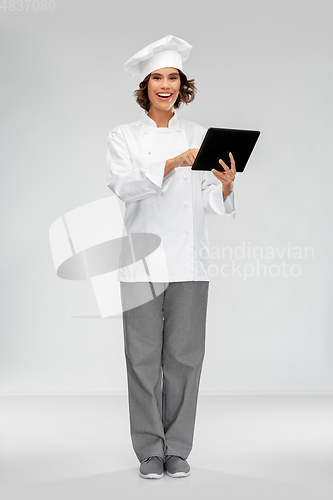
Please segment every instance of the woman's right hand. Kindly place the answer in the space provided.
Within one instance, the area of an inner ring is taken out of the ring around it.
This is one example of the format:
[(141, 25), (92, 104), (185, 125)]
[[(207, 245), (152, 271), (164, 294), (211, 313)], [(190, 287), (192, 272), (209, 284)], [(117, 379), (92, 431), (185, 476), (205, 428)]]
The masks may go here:
[(179, 167), (183, 167), (192, 166), (198, 153), (199, 149), (195, 148), (190, 148), (192, 149), (189, 149), (185, 152), (173, 158), (166, 161), (165, 171), (165, 175), (171, 171), (173, 169)]
[(173, 160), (175, 164), (174, 168), (181, 167), (192, 166), (198, 153), (199, 149), (195, 148), (190, 148), (192, 149), (189, 149), (185, 152), (172, 159)]

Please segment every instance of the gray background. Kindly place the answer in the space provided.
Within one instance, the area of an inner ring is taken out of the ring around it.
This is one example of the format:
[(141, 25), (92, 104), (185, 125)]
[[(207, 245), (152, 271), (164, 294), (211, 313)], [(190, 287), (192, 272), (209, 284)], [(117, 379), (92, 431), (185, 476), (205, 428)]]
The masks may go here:
[[(136, 120), (142, 112), (131, 93), (138, 87), (121, 65), (140, 48), (170, 33), (186, 40), (194, 47), (183, 71), (196, 80), (198, 95), (193, 103), (179, 111), (180, 116), (207, 126), (260, 129), (263, 133), (245, 173), (237, 176), (235, 186), (238, 213), (235, 220), (214, 216), (208, 216), (211, 247), (277, 247), (280, 253), (299, 246), (303, 257), (262, 259), (260, 263), (274, 268), (275, 277), (261, 275), (223, 277), (220, 272), (211, 280), (208, 315), (206, 353), (201, 382), (201, 393), (312, 393), (331, 392), (333, 387), (332, 349), (332, 271), (330, 250), (332, 235), (330, 192), (332, 157), (332, 48), (330, 2), (248, 1), (190, 3), (122, 2), (74, 0), (68, 2), (55, 0), (55, 11), (18, 11), (1, 10), (1, 214), (2, 220), (1, 271), (1, 323), (0, 392), (125, 393), (127, 388), (121, 319), (99, 319), (97, 303), (88, 282), (62, 280), (55, 275), (47, 233), (53, 221), (70, 210), (111, 194), (106, 184), (106, 137), (114, 126)], [(282, 276), (282, 262), (301, 270), (299, 276)], [(255, 259), (240, 256), (236, 265), (255, 265)], [(212, 259), (213, 265), (233, 264), (221, 257)], [(314, 256), (304, 257), (306, 247), (313, 247)]]

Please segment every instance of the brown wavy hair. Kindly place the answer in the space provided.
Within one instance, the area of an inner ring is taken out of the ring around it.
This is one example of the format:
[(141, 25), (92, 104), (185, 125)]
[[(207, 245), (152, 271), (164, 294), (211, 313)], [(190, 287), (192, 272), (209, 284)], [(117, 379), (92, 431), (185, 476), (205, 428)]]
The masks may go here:
[[(179, 108), (183, 104), (188, 104), (194, 100), (197, 90), (195, 84), (195, 80), (193, 79), (188, 80), (186, 76), (182, 71), (178, 70), (181, 80), (180, 90), (176, 101), (173, 108)], [(148, 112), (150, 107), (150, 102), (148, 96), (148, 83), (150, 79), (151, 73), (144, 78), (144, 79), (139, 85), (139, 89), (135, 90), (133, 94), (136, 98), (136, 102), (140, 105), (139, 106)]]

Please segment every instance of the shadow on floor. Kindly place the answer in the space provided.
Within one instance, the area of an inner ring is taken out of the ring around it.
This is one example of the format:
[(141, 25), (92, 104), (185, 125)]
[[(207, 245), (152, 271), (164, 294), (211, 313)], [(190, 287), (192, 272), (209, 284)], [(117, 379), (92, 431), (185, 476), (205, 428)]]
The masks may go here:
[(61, 481), (46, 482), (37, 484), (3, 485), (0, 490), (1, 496), (4, 500), (113, 500), (146, 498), (145, 499), (157, 499), (166, 498), (175, 500), (187, 498), (194, 500), (200, 499), (219, 500), (243, 499), (250, 500), (306, 500), (311, 499), (324, 500), (333, 498), (333, 488), (312, 484), (313, 485), (286, 483), (234, 475), (193, 467), (191, 471), (191, 475), (184, 478), (171, 478), (166, 475), (161, 479), (153, 480), (141, 479), (138, 474), (138, 468), (91, 476)]

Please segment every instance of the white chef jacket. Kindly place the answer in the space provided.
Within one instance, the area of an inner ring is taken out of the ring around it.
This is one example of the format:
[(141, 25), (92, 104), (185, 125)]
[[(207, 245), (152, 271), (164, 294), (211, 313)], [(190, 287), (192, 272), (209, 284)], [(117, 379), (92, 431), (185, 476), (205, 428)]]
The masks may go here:
[(107, 185), (126, 205), (124, 220), (124, 235), (134, 233), (154, 233), (162, 239), (158, 249), (146, 257), (146, 263), (140, 260), (124, 267), (120, 258), (117, 280), (125, 282), (147, 281), (158, 282), (191, 281), (210, 281), (209, 270), (210, 261), (208, 233), (206, 215), (225, 215), (234, 218), (236, 213), (234, 189), (223, 201), (222, 184), (211, 171), (193, 171), (190, 166), (174, 168), (164, 178), (165, 162), (191, 148), (200, 148), (207, 129), (195, 123), (179, 117), (175, 111), (167, 127), (158, 127), (143, 109), (141, 120), (115, 127), (109, 134), (107, 140)]

